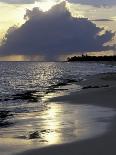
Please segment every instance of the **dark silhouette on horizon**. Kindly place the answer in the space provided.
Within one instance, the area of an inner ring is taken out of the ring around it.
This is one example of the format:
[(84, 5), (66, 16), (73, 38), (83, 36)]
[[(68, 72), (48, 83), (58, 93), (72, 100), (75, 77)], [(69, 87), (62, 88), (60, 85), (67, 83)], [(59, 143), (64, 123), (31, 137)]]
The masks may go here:
[(68, 57), (67, 60), (68, 62), (73, 61), (116, 61), (116, 55), (112, 56), (104, 56), (106, 55), (102, 56), (94, 56), (84, 55), (80, 55), (82, 56), (78, 56)]

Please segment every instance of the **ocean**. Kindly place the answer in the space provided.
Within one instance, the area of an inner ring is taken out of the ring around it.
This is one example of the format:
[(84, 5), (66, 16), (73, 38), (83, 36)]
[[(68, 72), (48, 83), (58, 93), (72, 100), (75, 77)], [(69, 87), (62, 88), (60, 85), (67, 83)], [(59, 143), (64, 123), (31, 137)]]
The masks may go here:
[(0, 62), (0, 147), (2, 151), (0, 155), (12, 154), (21, 150), (24, 150), (29, 148), (42, 147), (47, 145), (64, 143), (77, 140), (84, 139), (90, 137), (99, 133), (103, 133), (108, 123), (95, 121), (105, 117), (112, 117), (115, 112), (110, 108), (104, 108), (95, 106), (87, 105), (75, 105), (64, 103), (54, 103), (49, 102), (49, 98), (70, 94), (71, 92), (80, 91), (82, 87), (79, 82), (86, 79), (89, 75), (94, 75), (102, 73), (116, 72), (116, 66), (109, 65), (93, 62), (95, 63), (59, 62)]

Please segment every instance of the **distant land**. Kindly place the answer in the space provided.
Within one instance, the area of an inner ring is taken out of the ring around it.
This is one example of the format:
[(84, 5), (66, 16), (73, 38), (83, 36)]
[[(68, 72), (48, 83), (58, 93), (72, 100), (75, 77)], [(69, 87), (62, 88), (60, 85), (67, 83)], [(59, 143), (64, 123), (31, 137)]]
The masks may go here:
[(116, 61), (116, 55), (112, 56), (92, 56), (84, 55), (80, 55), (82, 56), (78, 56), (68, 57), (67, 60), (68, 62), (73, 61)]

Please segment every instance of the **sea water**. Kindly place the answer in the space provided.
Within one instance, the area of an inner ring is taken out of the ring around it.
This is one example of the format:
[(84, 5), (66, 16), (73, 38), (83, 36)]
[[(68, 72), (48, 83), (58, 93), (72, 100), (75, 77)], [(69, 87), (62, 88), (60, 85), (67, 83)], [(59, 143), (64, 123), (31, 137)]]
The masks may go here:
[[(76, 105), (64, 103), (52, 103), (48, 101), (49, 97), (53, 97), (67, 94), (73, 91), (80, 91), (82, 86), (78, 83), (82, 80), (85, 80), (88, 75), (94, 75), (99, 73), (116, 72), (116, 66), (111, 66), (103, 64), (95, 63), (79, 63), (57, 62), (0, 62), (0, 110), (1, 116), (5, 115), (0, 124), (0, 155), (8, 155), (24, 150), (37, 147), (42, 147), (48, 145), (65, 143), (88, 138), (104, 133), (108, 127), (111, 119), (115, 114), (114, 110), (110, 108), (106, 108), (88, 105)], [(35, 132), (37, 134), (35, 137)]]

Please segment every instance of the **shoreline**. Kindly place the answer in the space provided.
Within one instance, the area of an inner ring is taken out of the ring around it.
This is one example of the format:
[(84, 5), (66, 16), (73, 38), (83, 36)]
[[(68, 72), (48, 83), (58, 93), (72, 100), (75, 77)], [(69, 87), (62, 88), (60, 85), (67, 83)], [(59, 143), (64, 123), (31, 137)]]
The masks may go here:
[[(88, 79), (84, 81), (80, 82), (80, 84), (87, 89), (83, 89), (79, 92), (74, 92), (69, 95), (58, 97), (53, 98), (48, 101), (50, 102), (66, 102), (70, 104), (72, 103), (75, 104), (85, 104), (90, 105), (88, 104), (95, 105), (112, 108), (116, 110), (116, 83), (115, 78), (116, 80), (116, 73), (108, 74), (110, 73), (106, 73), (104, 74), (100, 74), (93, 76), (88, 77)], [(16, 155), (33, 155), (31, 154), (38, 155), (49, 155), (54, 154), (59, 155), (72, 155), (70, 154), (77, 155), (104, 155), (116, 155), (116, 151), (115, 147), (116, 141), (115, 136), (116, 138), (116, 116), (114, 116), (111, 121), (109, 130), (105, 133), (97, 137), (70, 143), (58, 145), (53, 145), (46, 147), (37, 149), (33, 149), (25, 151), (26, 152), (19, 153)], [(106, 85), (107, 83), (108, 87), (103, 87), (101, 86)], [(95, 86), (100, 86), (97, 88), (91, 88)]]
[(96, 75), (88, 76), (86, 80), (80, 82), (78, 83), (82, 86), (82, 90), (81, 90), (77, 92), (71, 92), (70, 94), (62, 96), (56, 97), (49, 99), (49, 102), (66, 102), (70, 104), (70, 103), (77, 104), (87, 104), (93, 105), (104, 106), (114, 108), (116, 108), (116, 100), (115, 96), (116, 92), (116, 73), (101, 73)]

